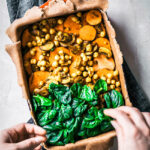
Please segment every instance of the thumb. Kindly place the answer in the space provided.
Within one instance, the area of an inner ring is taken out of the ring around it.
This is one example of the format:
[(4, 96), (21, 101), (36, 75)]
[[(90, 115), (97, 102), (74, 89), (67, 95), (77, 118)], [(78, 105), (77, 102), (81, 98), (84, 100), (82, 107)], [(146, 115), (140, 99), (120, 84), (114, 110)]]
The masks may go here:
[(31, 138), (23, 141), (16, 144), (17, 149), (22, 150), (32, 150), (38, 146), (41, 145), (39, 144), (46, 141), (46, 137), (40, 136), (36, 136), (38, 137)]

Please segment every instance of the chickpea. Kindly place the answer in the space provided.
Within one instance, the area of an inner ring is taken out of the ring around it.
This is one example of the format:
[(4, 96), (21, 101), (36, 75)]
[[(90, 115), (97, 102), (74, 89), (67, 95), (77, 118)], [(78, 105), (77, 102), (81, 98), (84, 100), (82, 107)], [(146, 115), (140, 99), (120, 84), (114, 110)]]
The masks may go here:
[(51, 28), (50, 30), (50, 34), (55, 34), (55, 32), (56, 32), (54, 28)]
[(31, 51), (30, 49), (30, 54), (33, 56), (35, 56), (35, 50), (33, 48)]
[(36, 41), (32, 41), (32, 45), (35, 46), (37, 45)]
[(60, 65), (64, 64), (64, 61), (63, 60), (59, 60), (59, 64), (62, 64)]
[(72, 77), (76, 77), (78, 75), (76, 73), (72, 73), (71, 75)]
[(93, 61), (88, 61), (88, 65), (91, 66), (93, 66)]
[(42, 37), (41, 41), (43, 44), (47, 41), (43, 38)]
[(64, 67), (63, 70), (66, 74), (69, 70), (68, 67)]
[(89, 77), (92, 77), (94, 73), (95, 72), (89, 71), (88, 70)]
[(68, 64), (70, 65), (71, 64), (71, 60), (68, 60)]
[(53, 67), (58, 67), (58, 62), (56, 61), (55, 60), (52, 64)]
[(49, 57), (51, 55), (49, 53), (45, 56)]
[(37, 64), (38, 67), (42, 66), (41, 65), (41, 61), (38, 61)]
[(47, 33), (45, 36), (45, 40), (49, 40), (50, 38), (50, 34)]
[(42, 52), (42, 55), (45, 56), (46, 56), (46, 52)]
[(41, 82), (40, 80), (39, 85), (41, 88), (44, 84), (44, 82), (42, 81)]
[(36, 89), (35, 87), (34, 92), (36, 95), (39, 91), (39, 89), (37, 88)]
[(38, 28), (37, 25), (33, 25), (33, 27), (32, 27), (34, 30)]
[(119, 74), (118, 70), (115, 70), (113, 73), (114, 76), (117, 76)]
[(115, 80), (111, 80), (111, 84), (115, 84)]
[(35, 37), (36, 41), (39, 41), (41, 39), (39, 38), (41, 37), (37, 36)]
[(84, 60), (85, 62), (89, 60), (88, 59), (87, 56), (84, 56), (83, 58), (83, 62)]
[(63, 54), (62, 56), (61, 54), (60, 59), (64, 61), (65, 58)]
[(36, 59), (31, 59), (30, 62), (32, 64), (36, 64), (37, 60), (36, 62)]
[(42, 28), (42, 32), (47, 33), (49, 31), (45, 28)]
[(74, 16), (71, 18), (73, 22), (77, 22), (78, 20), (78, 18)]
[(110, 89), (114, 89), (115, 87), (115, 85), (110, 85)]
[(43, 60), (40, 62), (41, 66), (46, 66), (46, 62), (47, 61)]
[(83, 77), (87, 77), (88, 76), (88, 72), (84, 71), (83, 73)]
[(93, 59), (92, 58), (91, 56), (87, 56), (87, 57), (89, 61)]
[(108, 73), (107, 76), (107, 78), (111, 79), (113, 76), (111, 73)]
[(86, 61), (82, 61), (82, 65), (85, 66), (86, 66)]
[(55, 55), (55, 60), (59, 60), (60, 58), (60, 56), (59, 55)]
[(28, 42), (27, 45), (30, 49), (32, 47), (32, 43), (30, 42)]
[(77, 72), (77, 75), (81, 75), (82, 73), (79, 69)]
[(61, 25), (62, 23), (63, 25), (63, 20), (62, 19), (58, 19), (57, 23)]
[(81, 38), (77, 38), (76, 42), (78, 43), (76, 44), (81, 44), (83, 42)]
[(62, 34), (62, 31), (60, 31), (56, 34), (59, 36), (63, 35)]
[(81, 11), (80, 13), (79, 11), (77, 14), (78, 17), (81, 17), (82, 15)]
[(93, 77), (94, 80), (97, 80), (98, 79), (98, 75), (96, 74), (94, 74)]
[(107, 79), (107, 84), (110, 84), (111, 82), (111, 80), (109, 79)]
[(93, 56), (94, 58), (98, 57), (99, 53), (98, 55), (98, 52), (94, 52)]
[(119, 87), (120, 85), (120, 81), (117, 81), (116, 83), (116, 87)]
[(46, 69), (47, 68), (43, 66), (41, 67), (40, 68), (41, 71), (45, 71)]
[(41, 21), (42, 25), (46, 25), (47, 24), (46, 20), (43, 20)]
[(91, 78), (89, 77), (87, 77), (86, 80), (87, 83), (91, 82)]
[(63, 55), (64, 54), (63, 50), (60, 50), (58, 53), (61, 55)]
[(94, 72), (94, 68), (93, 67), (89, 67), (89, 71), (90, 71)]
[(55, 77), (56, 81), (61, 82), (61, 77), (59, 76), (57, 76)]
[(69, 55), (65, 55), (65, 59), (68, 60), (69, 60)]
[(54, 41), (55, 46), (59, 46), (59, 42), (58, 41)]
[(85, 68), (88, 72), (89, 68), (87, 65)]
[(90, 44), (89, 43), (86, 47), (86, 51), (90, 52), (91, 50), (92, 52), (92, 45)]
[(86, 56), (84, 53), (81, 53), (80, 55), (82, 58)]
[(101, 79), (106, 81), (106, 77), (105, 76), (101, 76)]
[(85, 67), (83, 65), (81, 68), (80, 66), (80, 71), (84, 71), (85, 69)]

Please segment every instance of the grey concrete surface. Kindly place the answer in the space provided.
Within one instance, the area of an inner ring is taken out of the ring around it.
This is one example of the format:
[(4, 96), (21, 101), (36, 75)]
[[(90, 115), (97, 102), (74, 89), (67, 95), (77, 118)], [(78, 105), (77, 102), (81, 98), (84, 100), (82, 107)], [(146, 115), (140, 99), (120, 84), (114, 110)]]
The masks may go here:
[[(110, 0), (108, 12), (108, 16), (109, 16), (116, 30), (118, 42), (119, 42), (125, 58), (137, 80), (149, 98), (150, 100), (150, 91), (149, 93), (150, 85), (150, 27), (150, 0)], [(26, 122), (30, 117), (30, 115), (27, 104), (25, 99), (22, 98), (21, 94), (21, 90), (17, 84), (16, 70), (12, 62), (9, 57), (6, 53), (4, 49), (4, 45), (10, 42), (8, 38), (5, 34), (5, 30), (10, 24), (5, 0), (0, 1), (0, 17), (1, 21), (0, 28), (0, 129), (6, 128), (11, 126), (20, 122)]]

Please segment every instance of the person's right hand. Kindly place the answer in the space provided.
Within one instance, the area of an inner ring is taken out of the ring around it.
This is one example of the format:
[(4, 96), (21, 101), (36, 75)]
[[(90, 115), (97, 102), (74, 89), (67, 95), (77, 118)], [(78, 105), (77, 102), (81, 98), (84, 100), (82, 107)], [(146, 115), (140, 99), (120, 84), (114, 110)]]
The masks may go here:
[(137, 108), (136, 108), (125, 106), (120, 107), (115, 109), (108, 109), (104, 111), (105, 114), (115, 119), (116, 120), (111, 121), (112, 124), (116, 131), (118, 140), (118, 146), (119, 150), (150, 150), (150, 113), (143, 112), (142, 114)]

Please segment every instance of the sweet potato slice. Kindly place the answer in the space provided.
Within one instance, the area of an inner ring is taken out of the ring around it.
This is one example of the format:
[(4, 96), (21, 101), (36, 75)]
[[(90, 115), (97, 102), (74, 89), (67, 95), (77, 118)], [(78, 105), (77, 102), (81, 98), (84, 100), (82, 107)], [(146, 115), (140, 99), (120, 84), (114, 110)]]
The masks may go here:
[(111, 48), (109, 40), (105, 38), (98, 38), (92, 43), (97, 43), (99, 47), (104, 47), (110, 50), (111, 50)]
[(104, 55), (100, 55), (100, 56), (94, 59), (94, 61), (98, 62), (93, 66), (95, 71), (99, 71), (97, 70), (102, 69), (114, 70), (115, 66), (115, 63), (113, 58), (106, 58), (108, 57)]
[(92, 10), (88, 12), (86, 17), (86, 21), (91, 25), (96, 25), (100, 23), (102, 21), (102, 17), (100, 11), (96, 10)]
[(28, 42), (33, 41), (35, 37), (29, 32), (29, 29), (25, 29), (22, 35), (22, 46), (25, 47)]
[(39, 87), (40, 80), (41, 81), (46, 82), (46, 80), (48, 77), (50, 73), (45, 71), (39, 71), (35, 72), (30, 76), (29, 81), (29, 88), (31, 93), (33, 93), (34, 89)]
[(80, 38), (83, 40), (90, 41), (94, 40), (96, 36), (96, 30), (93, 26), (87, 25), (83, 26), (80, 30), (79, 35), (80, 33)]
[(78, 35), (80, 30), (81, 26), (80, 24), (73, 21), (72, 18), (73, 17), (75, 17), (75, 15), (72, 15), (68, 16), (64, 23), (64, 29), (65, 27), (64, 32), (70, 33), (74, 33), (72, 34)]

